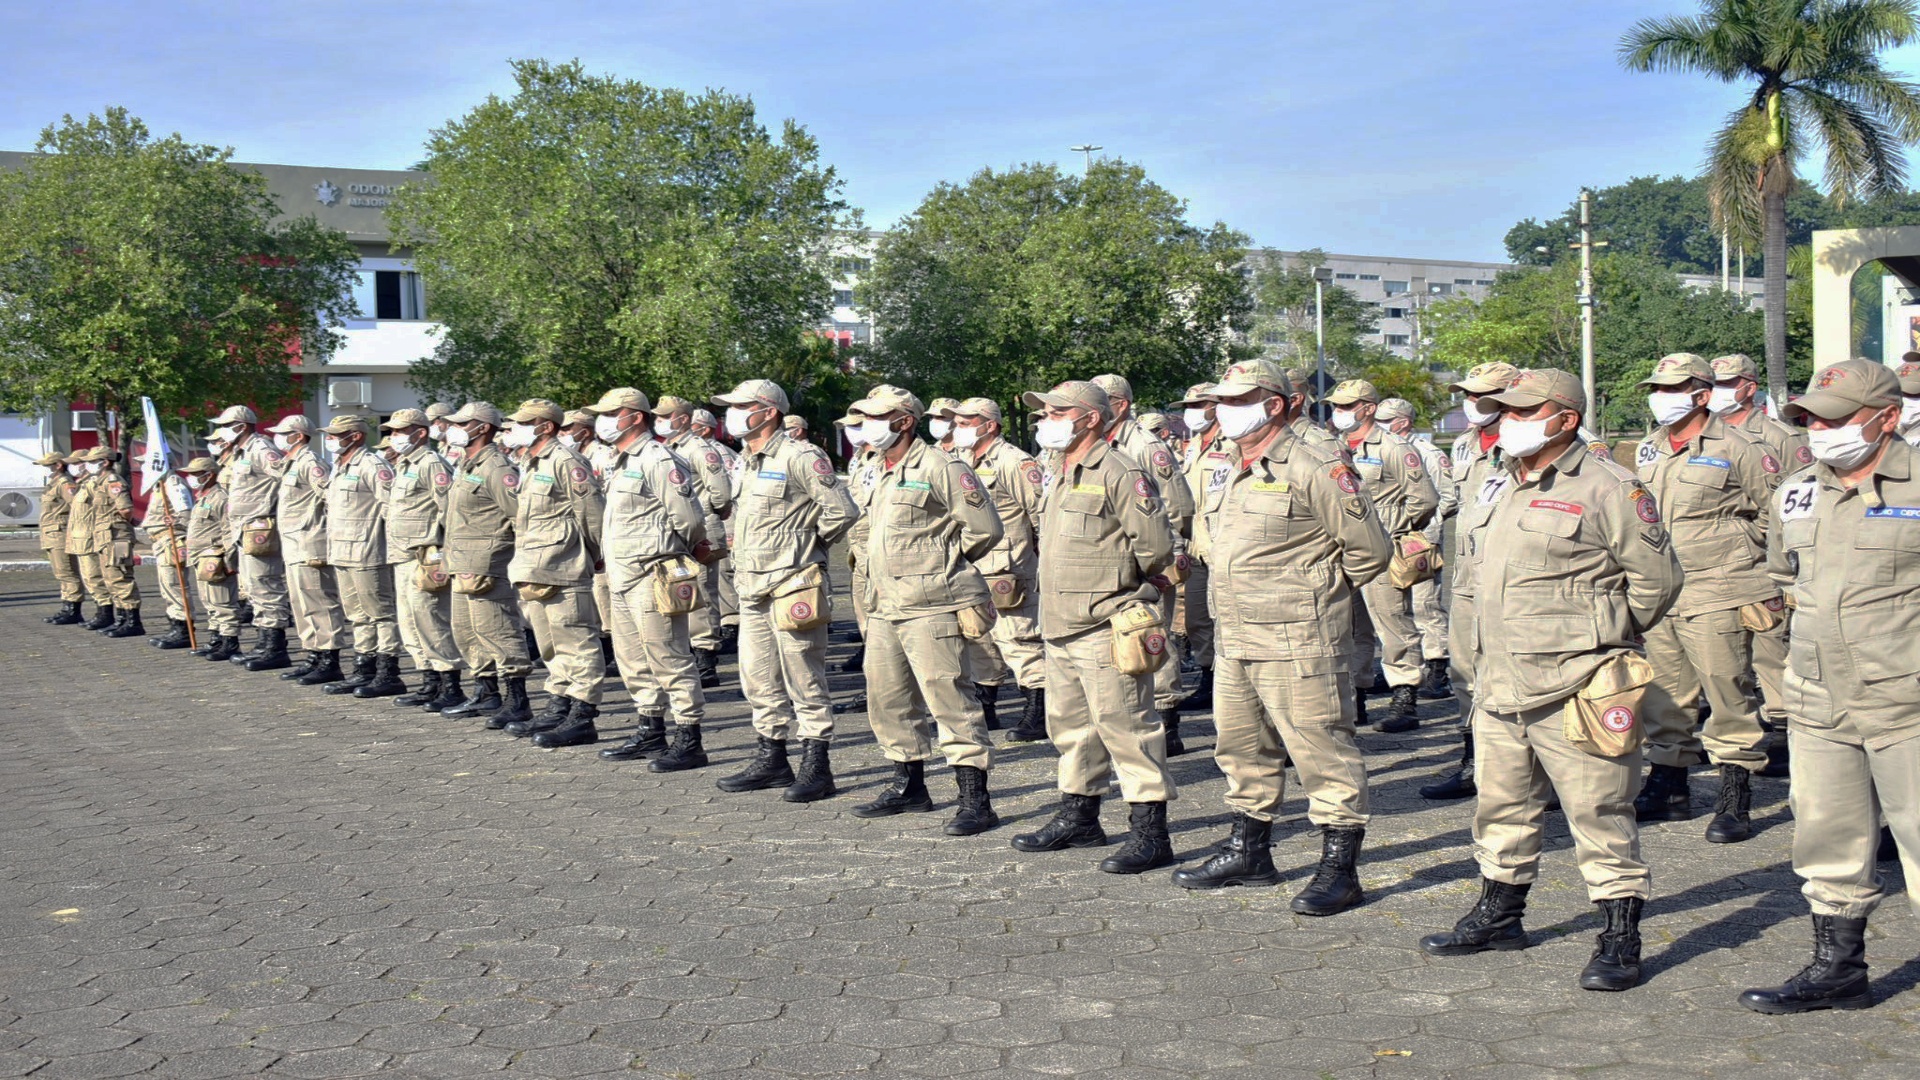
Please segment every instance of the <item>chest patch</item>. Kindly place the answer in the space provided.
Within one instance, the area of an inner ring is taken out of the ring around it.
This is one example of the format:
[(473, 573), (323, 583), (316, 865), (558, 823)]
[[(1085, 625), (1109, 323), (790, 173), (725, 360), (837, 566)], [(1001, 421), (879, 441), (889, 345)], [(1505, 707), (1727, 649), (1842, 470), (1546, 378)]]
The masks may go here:
[(783, 471), (773, 470), (760, 470), (757, 475), (759, 479), (784, 482), (787, 478), (787, 474)]
[(1693, 456), (1688, 458), (1686, 463), (1690, 465), (1699, 465), (1722, 469), (1730, 470), (1732, 466), (1730, 460), (1709, 456)]
[(1877, 508), (1868, 509), (1865, 513), (1866, 519), (1885, 519), (1911, 521), (1920, 521), (1920, 507), (1906, 507), (1886, 506)]
[(1584, 511), (1583, 506), (1558, 500), (1540, 499), (1530, 500), (1529, 507), (1534, 508), (1552, 510), (1580, 517)]

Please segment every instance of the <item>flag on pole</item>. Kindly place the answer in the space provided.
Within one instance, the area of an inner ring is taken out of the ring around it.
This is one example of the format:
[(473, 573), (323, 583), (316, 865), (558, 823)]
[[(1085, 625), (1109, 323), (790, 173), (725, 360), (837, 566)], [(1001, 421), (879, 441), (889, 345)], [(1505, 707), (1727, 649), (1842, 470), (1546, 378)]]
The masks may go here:
[(143, 417), (147, 432), (146, 450), (141, 460), (141, 493), (146, 494), (163, 477), (171, 471), (171, 459), (164, 431), (153, 403), (149, 397), (142, 397)]

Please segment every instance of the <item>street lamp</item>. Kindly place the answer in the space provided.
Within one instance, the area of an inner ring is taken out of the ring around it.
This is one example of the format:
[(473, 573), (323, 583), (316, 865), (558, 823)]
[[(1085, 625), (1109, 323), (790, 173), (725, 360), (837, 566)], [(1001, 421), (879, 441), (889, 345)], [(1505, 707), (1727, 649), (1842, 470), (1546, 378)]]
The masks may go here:
[(1104, 149), (1102, 145), (1088, 144), (1081, 144), (1069, 148), (1070, 152), (1080, 152), (1084, 154), (1086, 159), (1084, 174), (1090, 174), (1091, 162), (1091, 153)]
[(1316, 398), (1325, 393), (1326, 379), (1326, 357), (1324, 323), (1324, 287), (1333, 280), (1333, 271), (1325, 265), (1313, 268), (1313, 275), (1315, 290), (1315, 317), (1317, 360), (1317, 367), (1315, 393)]

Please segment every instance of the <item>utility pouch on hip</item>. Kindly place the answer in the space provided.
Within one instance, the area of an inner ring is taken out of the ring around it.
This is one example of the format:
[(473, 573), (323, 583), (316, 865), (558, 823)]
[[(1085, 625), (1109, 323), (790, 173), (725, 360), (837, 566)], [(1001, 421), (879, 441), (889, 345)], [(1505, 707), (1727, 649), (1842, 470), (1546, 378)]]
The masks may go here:
[(1191, 575), (1193, 563), (1191, 557), (1185, 551), (1175, 555), (1173, 561), (1166, 569), (1162, 571), (1162, 575), (1172, 584), (1177, 586), (1187, 581)]
[(263, 517), (247, 522), (242, 531), (240, 538), (240, 548), (245, 555), (256, 557), (265, 557), (279, 554), (279, 541), (275, 519), (271, 517)]
[(961, 609), (956, 614), (959, 628), (964, 638), (971, 640), (979, 640), (989, 637), (998, 617), (995, 606), (989, 602)]
[(806, 632), (824, 625), (831, 619), (824, 571), (818, 564), (812, 564), (800, 571), (773, 591), (771, 607), (776, 628), (790, 632)]
[(559, 595), (562, 590), (558, 585), (525, 582), (517, 583), (518, 596), (525, 602), (542, 602), (550, 600)]
[(196, 577), (201, 581), (211, 583), (221, 582), (230, 576), (230, 571), (225, 562), (224, 558), (218, 555), (202, 556), (196, 567)]
[(1582, 688), (1563, 705), (1563, 732), (1568, 741), (1583, 751), (1596, 757), (1615, 758), (1635, 751), (1642, 745), (1644, 734), (1641, 706), (1647, 687), (1654, 678), (1654, 668), (1644, 657), (1637, 654), (1623, 654), (1606, 661)]
[(492, 591), (497, 581), (491, 575), (462, 573), (453, 575), (451, 586), (453, 592), (466, 595), (483, 595)]
[(445, 568), (440, 548), (433, 546), (428, 546), (422, 549), (413, 571), (413, 584), (418, 591), (438, 592), (447, 590), (451, 583), (451, 579)]
[(1168, 660), (1168, 640), (1166, 630), (1161, 624), (1157, 608), (1147, 604), (1131, 604), (1110, 618), (1109, 623), (1113, 633), (1112, 646), (1114, 664), (1119, 671), (1128, 675), (1147, 675), (1157, 672)]
[(133, 562), (133, 545), (130, 541), (113, 541), (110, 548), (111, 561), (116, 564), (127, 564)]
[(674, 556), (659, 562), (653, 569), (653, 593), (656, 610), (659, 614), (671, 616), (684, 615), (705, 607), (705, 598), (699, 584), (701, 568), (697, 560), (684, 556)]
[(992, 601), (993, 607), (999, 610), (1015, 610), (1023, 606), (1026, 600), (1026, 592), (1024, 586), (1016, 576), (1010, 574), (986, 577), (986, 581)]
[(1767, 633), (1776, 628), (1782, 620), (1785, 603), (1783, 597), (1776, 596), (1767, 600), (1747, 604), (1738, 609), (1740, 622), (1743, 627), (1754, 633)]
[(1422, 534), (1410, 533), (1394, 541), (1394, 553), (1389, 563), (1387, 577), (1389, 583), (1397, 589), (1407, 589), (1436, 577), (1444, 565), (1442, 551)]

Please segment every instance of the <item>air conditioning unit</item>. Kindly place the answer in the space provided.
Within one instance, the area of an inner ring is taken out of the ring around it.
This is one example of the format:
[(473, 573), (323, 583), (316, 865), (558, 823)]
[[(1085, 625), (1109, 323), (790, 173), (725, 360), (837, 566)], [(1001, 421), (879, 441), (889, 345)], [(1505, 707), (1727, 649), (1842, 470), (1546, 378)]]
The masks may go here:
[(75, 432), (94, 432), (99, 430), (99, 424), (98, 413), (94, 410), (73, 410), (71, 416), (71, 430)]
[(335, 408), (367, 408), (371, 406), (373, 394), (372, 378), (368, 376), (341, 376), (328, 378), (328, 406)]
[(0, 489), (0, 526), (23, 526), (37, 523), (40, 515), (40, 491), (22, 488)]

